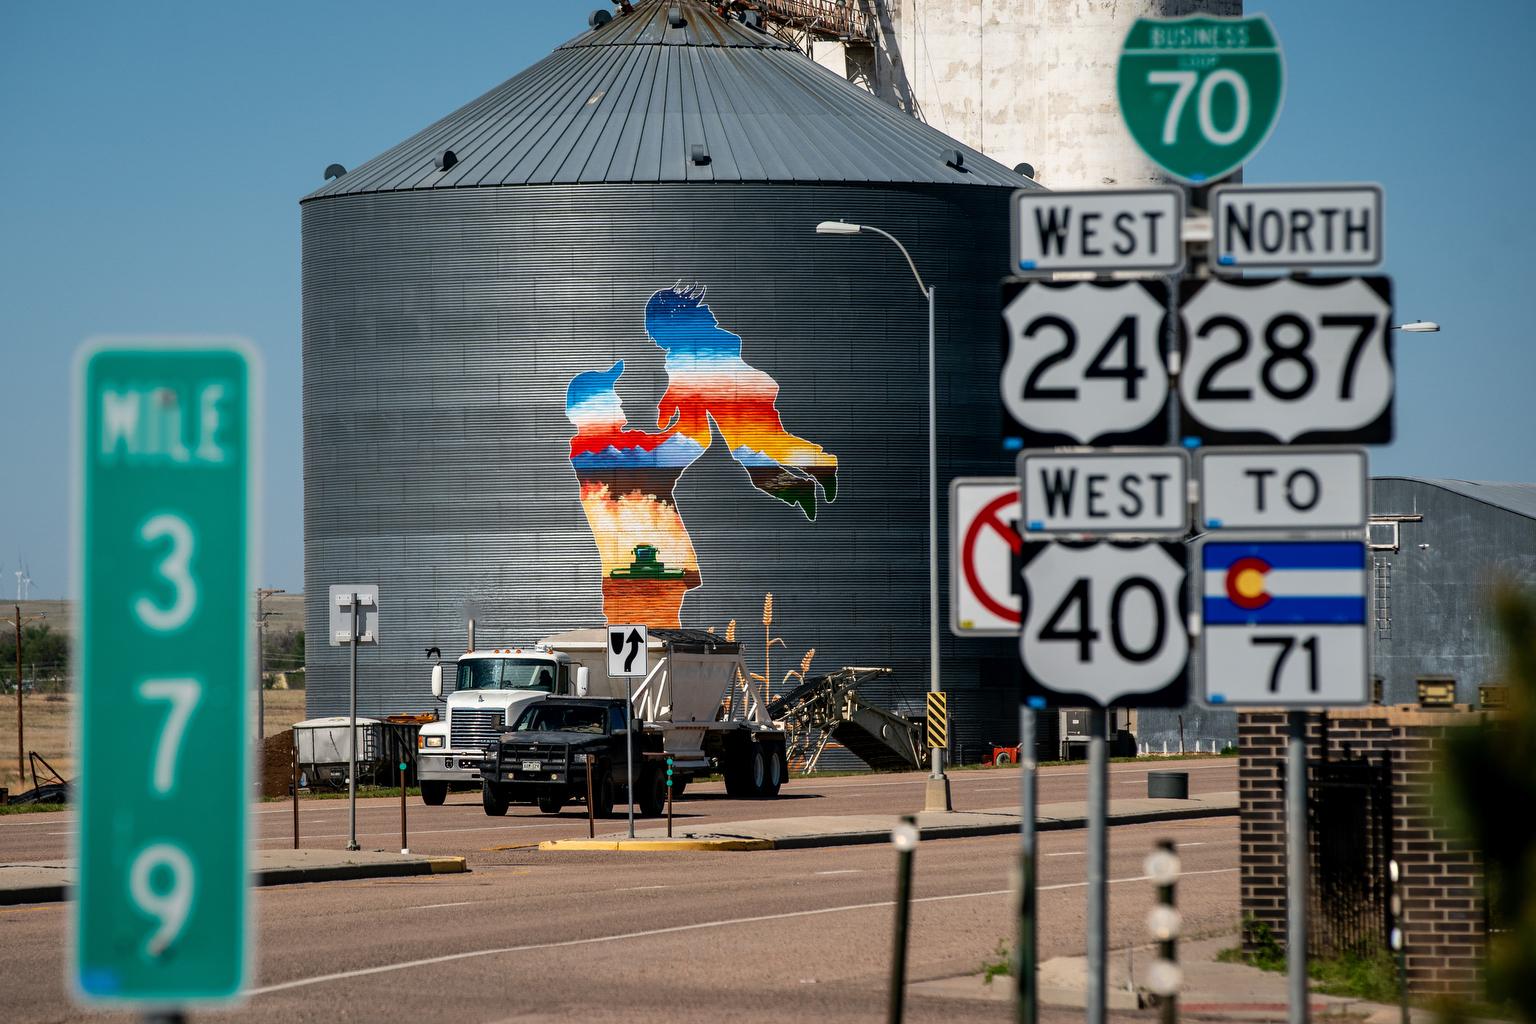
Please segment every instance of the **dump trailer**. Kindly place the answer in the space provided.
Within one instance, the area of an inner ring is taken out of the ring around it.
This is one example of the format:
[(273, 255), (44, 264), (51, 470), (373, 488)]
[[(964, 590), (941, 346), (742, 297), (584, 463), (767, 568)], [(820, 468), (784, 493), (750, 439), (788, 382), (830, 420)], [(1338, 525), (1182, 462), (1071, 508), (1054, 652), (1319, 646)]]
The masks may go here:
[(585, 670), (583, 696), (623, 698), (632, 683), (633, 714), (649, 732), (660, 732), (665, 751), (674, 761), (674, 797), (692, 778), (717, 772), (723, 775), (728, 794), (737, 798), (776, 797), (787, 776), (786, 735), (771, 719), (759, 690), (742, 665), (739, 645), (705, 630), (653, 628), (648, 631), (648, 674), (643, 678), (628, 680), (607, 675), (607, 633), (605, 628), (574, 629), (547, 637), (540, 645)]

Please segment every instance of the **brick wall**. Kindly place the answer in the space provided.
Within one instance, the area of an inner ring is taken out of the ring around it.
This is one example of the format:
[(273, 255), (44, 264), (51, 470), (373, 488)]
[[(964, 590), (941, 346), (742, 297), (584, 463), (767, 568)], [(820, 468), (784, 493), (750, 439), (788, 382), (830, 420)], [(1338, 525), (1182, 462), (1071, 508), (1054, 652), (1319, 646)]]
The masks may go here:
[[(1466, 710), (1426, 711), (1413, 706), (1340, 709), (1308, 715), (1308, 761), (1320, 759), (1325, 742), (1330, 758), (1342, 758), (1347, 750), (1375, 761), (1389, 750), (1392, 758), (1392, 852), (1403, 873), (1399, 884), (1410, 990), (1416, 994), (1449, 993), (1481, 996), (1481, 967), (1486, 930), (1482, 869), (1475, 852), (1458, 843), (1433, 805), (1432, 785), (1436, 742), (1448, 730), (1480, 720), (1483, 714)], [(1239, 714), (1240, 876), (1244, 917), (1267, 925), (1282, 944), (1286, 942), (1286, 883), (1284, 773), (1287, 729), (1284, 711), (1258, 710)], [(1245, 928), (1244, 945), (1254, 947), (1253, 929)]]

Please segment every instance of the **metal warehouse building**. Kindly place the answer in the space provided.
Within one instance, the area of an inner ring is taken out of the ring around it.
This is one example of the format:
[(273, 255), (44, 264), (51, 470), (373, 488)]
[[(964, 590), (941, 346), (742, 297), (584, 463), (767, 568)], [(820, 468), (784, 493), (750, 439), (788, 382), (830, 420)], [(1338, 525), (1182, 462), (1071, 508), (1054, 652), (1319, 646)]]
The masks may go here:
[(1502, 580), (1536, 591), (1536, 484), (1482, 483), (1470, 481), (1390, 477), (1373, 480), (1371, 540), (1374, 670), (1381, 679), (1383, 704), (1415, 703), (1418, 679), (1440, 677), (1454, 678), (1457, 702), (1478, 705), (1480, 686), (1502, 684), (1502, 642), (1495, 629), (1489, 603), (1493, 585)]
[[(903, 239), (937, 297), (940, 495), (954, 476), (1011, 472), (999, 442), (999, 278), (1007, 260), (1007, 197), (1027, 179), (877, 100), (780, 41), (696, 2), (648, 3), (574, 39), (509, 81), (302, 200), (306, 629), (325, 636), (330, 585), (378, 585), (381, 646), (361, 651), (361, 712), (376, 714), (429, 708), (427, 647), (451, 658), (464, 649), (466, 619), (476, 619), (479, 646), (508, 646), (605, 620), (720, 629), (735, 619), (752, 669), (763, 667), (763, 598), (773, 593), (773, 687), (814, 648), (812, 671), (854, 664), (894, 667), (897, 692), (918, 696), (927, 682), (926, 307), (900, 254), (881, 238), (817, 236), (816, 223), (836, 218), (878, 226)], [(974, 749), (1014, 734), (1018, 653), (1011, 641), (963, 642), (944, 636), (943, 674), (955, 716), (951, 738)], [(346, 649), (309, 645), (308, 713), (335, 714), (347, 706)]]

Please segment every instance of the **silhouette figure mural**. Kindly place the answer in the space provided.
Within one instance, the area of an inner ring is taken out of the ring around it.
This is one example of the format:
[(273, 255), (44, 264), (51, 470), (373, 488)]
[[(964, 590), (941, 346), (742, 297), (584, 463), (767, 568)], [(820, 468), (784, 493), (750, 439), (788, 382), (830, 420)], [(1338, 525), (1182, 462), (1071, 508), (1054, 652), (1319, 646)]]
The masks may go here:
[(830, 504), (837, 496), (837, 457), (786, 429), (776, 406), (780, 384), (744, 360), (742, 338), (720, 327), (701, 289), (675, 287), (654, 292), (645, 306), (646, 333), (664, 353), (669, 383), (658, 407), (655, 432), (630, 428), (616, 389), (625, 365), (621, 358), (606, 370), (581, 372), (568, 385), (565, 413), (577, 430), (569, 448), (582, 504), (601, 558), (604, 613), (608, 621), (677, 627), (685, 594), (703, 583), (697, 556), (673, 492), (681, 476), (710, 448), (717, 432), (754, 487), (816, 519), (818, 497)]

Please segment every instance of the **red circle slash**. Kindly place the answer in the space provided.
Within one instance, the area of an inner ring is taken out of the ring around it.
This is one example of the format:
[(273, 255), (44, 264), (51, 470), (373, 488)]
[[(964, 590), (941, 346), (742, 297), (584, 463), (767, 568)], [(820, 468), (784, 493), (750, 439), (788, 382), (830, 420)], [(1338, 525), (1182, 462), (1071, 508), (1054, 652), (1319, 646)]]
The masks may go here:
[(1018, 623), (1022, 620), (1020, 611), (1003, 604), (985, 591), (975, 569), (975, 547), (984, 527), (989, 527), (1001, 535), (1015, 554), (1022, 550), (1022, 539), (1008, 524), (998, 517), (997, 512), (1006, 505), (1018, 502), (1018, 493), (1008, 493), (995, 499), (983, 507), (966, 531), (961, 552), (961, 561), (965, 582), (977, 599), (987, 610), (1009, 622)]

